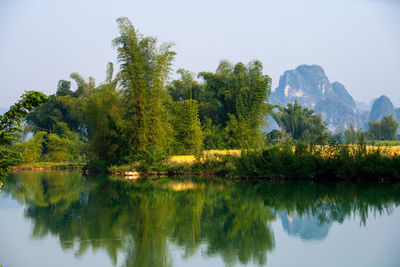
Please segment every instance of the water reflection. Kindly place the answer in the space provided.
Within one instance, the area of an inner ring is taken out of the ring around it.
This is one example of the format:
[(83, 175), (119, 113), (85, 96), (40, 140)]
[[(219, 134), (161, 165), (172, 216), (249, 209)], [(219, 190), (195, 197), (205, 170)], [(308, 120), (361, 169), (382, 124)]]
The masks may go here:
[[(303, 240), (307, 241), (324, 240), (327, 236), (332, 223), (321, 222), (321, 220), (316, 216), (309, 214), (304, 215), (300, 216), (296, 213), (290, 214), (284, 213), (280, 216), (282, 223), (284, 229), (290, 236), (299, 237)], [(329, 216), (327, 212), (326, 214), (327, 218)]]
[(388, 214), (400, 201), (400, 186), (387, 184), (318, 184), (310, 182), (269, 182), (256, 184), (218, 179), (207, 180), (195, 178), (182, 180), (165, 178), (153, 180), (121, 181), (102, 176), (91, 176), (85, 177), (78, 173), (42, 172), (9, 175), (4, 190), (5, 195), (10, 194), (25, 206), (25, 217), (33, 222), (32, 238), (41, 238), (50, 234), (58, 237), (61, 247), (65, 250), (73, 250), (78, 258), (89, 250), (105, 249), (114, 265), (122, 265), (118, 256), (121, 252), (124, 256), (122, 266), (173, 266), (173, 259), (170, 252), (169, 243), (174, 244), (182, 249), (184, 257), (189, 259), (199, 250), (208, 257), (219, 255), (227, 265), (252, 262), (262, 265), (267, 263), (267, 254), (275, 249), (275, 239), (270, 223), (280, 218), (284, 228), (290, 235), (298, 236), (305, 240), (320, 240), (326, 237), (332, 222), (342, 223), (349, 216), (358, 216), (362, 227), (369, 214)]

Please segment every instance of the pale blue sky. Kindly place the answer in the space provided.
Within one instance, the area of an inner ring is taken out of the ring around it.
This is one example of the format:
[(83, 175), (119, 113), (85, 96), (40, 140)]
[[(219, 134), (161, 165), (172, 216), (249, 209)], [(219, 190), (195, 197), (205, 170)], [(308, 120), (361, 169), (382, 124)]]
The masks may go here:
[(343, 83), (356, 100), (367, 102), (384, 94), (400, 107), (400, 0), (319, 0), (213, 1), (160, 1), (43, 1), (39, 0), (31, 1), (0, 0), (0, 106), (7, 107), (17, 100), (24, 90), (40, 90), (47, 94), (54, 94), (58, 80), (69, 78), (70, 73), (77, 72), (85, 77), (92, 76), (99, 82), (104, 80), (107, 61), (116, 62), (116, 53), (111, 44), (112, 39), (118, 35), (116, 17), (127, 16), (139, 31), (145, 35), (157, 36), (160, 41), (171, 41), (175, 43), (174, 49), (177, 53), (175, 64), (176, 69), (182, 67), (194, 72), (214, 71), (220, 59), (227, 59), (233, 62), (258, 59), (263, 62), (264, 72), (272, 77), (274, 89), (285, 70), (292, 69), (301, 64), (317, 64), (323, 67), (330, 80)]

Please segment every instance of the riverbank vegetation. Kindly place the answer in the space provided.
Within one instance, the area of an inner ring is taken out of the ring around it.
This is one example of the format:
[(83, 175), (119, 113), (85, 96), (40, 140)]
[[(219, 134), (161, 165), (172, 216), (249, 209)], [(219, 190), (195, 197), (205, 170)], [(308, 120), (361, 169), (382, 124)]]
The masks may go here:
[(108, 169), (111, 173), (122, 174), (133, 169), (140, 171), (144, 175), (170, 175), (174, 176), (181, 175), (220, 176), (243, 179), (255, 180), (266, 179), (291, 180), (295, 179), (306, 180), (328, 180), (332, 181), (345, 180), (357, 181), (366, 180), (374, 180), (399, 181), (400, 173), (400, 148), (395, 150), (362, 144), (352, 146), (343, 144), (316, 146), (305, 143), (292, 144), (287, 142), (281, 145), (272, 146), (261, 149), (243, 150), (238, 154), (218, 154), (211, 156), (201, 156), (200, 158), (186, 157), (177, 162), (167, 160), (149, 165), (145, 163), (138, 163), (121, 166), (113, 166)]
[[(85, 165), (87, 170), (121, 172), (132, 168), (143, 173), (195, 174), (224, 175), (243, 178), (273, 178), (326, 179), (399, 178), (399, 154), (387, 153), (381, 148), (373, 149), (365, 145), (367, 141), (394, 139), (398, 124), (392, 117), (386, 116), (379, 122), (370, 122), (368, 132), (356, 131), (352, 125), (342, 134), (334, 135), (328, 131), (320, 115), (309, 109), (301, 107), (297, 102), (284, 106), (268, 104), (271, 91), (271, 78), (263, 72), (261, 61), (254, 60), (247, 64), (241, 62), (234, 64), (226, 60), (220, 62), (215, 72), (201, 72), (197, 75), (183, 69), (176, 71), (180, 77), (174, 80), (169, 79), (175, 54), (170, 43), (158, 44), (157, 39), (140, 34), (126, 17), (116, 20), (121, 34), (111, 42), (117, 50), (119, 71), (114, 71), (113, 63), (108, 63), (105, 80), (98, 85), (92, 76), (86, 79), (76, 72), (69, 75), (75, 87), (67, 80), (59, 80), (55, 94), (48, 97), (47, 102), (39, 106), (41, 100), (28, 108), (33, 110), (26, 118), (25, 130), (34, 134), (30, 139), (19, 138), (19, 142), (8, 141), (7, 155), (1, 152), (10, 161), (7, 166), (22, 163), (35, 165), (39, 162), (51, 162), (78, 166)], [(273, 116), (281, 129), (265, 133), (267, 116)], [(233, 153), (214, 153), (209, 151), (237, 151)]]

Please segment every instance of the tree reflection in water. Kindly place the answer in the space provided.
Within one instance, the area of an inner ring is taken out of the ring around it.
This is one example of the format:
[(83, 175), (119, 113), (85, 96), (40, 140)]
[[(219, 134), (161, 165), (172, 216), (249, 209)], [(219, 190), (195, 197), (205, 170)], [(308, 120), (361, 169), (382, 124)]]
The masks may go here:
[[(189, 258), (199, 251), (208, 256), (220, 255), (228, 266), (237, 262), (244, 264), (252, 261), (258, 264), (266, 264), (267, 254), (275, 248), (274, 234), (269, 224), (280, 216), (287, 230), (308, 240), (323, 239), (326, 235), (332, 221), (341, 223), (348, 217), (358, 215), (363, 225), (369, 213), (390, 213), (394, 207), (400, 203), (400, 186), (391, 184), (321, 184), (310, 182), (278, 182), (274, 181), (258, 183), (240, 182), (221, 179), (208, 179), (192, 178), (180, 179), (162, 178), (129, 182), (103, 176), (83, 176), (79, 173), (71, 172), (28, 172), (9, 176), (4, 192), (11, 195), (26, 206), (25, 216), (33, 221), (33, 238), (42, 238), (49, 234), (57, 236), (63, 249), (74, 251), (77, 258), (89, 249), (105, 249), (115, 266), (118, 262), (117, 255), (122, 252), (125, 256), (123, 266), (173, 266), (168, 245), (175, 244), (184, 251), (184, 257)], [(290, 225), (289, 218), (302, 221), (300, 227)]]

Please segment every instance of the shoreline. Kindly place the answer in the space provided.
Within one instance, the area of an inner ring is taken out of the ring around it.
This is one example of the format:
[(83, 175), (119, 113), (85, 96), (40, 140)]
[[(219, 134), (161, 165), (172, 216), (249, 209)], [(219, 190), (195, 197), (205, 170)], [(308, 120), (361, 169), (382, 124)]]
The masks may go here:
[(395, 151), (376, 149), (370, 148), (364, 144), (355, 146), (343, 145), (333, 145), (325, 147), (315, 146), (299, 143), (294, 146), (287, 144), (271, 147), (266, 149), (241, 151), (240, 157), (238, 152), (234, 155), (230, 153), (223, 155), (215, 153), (202, 157), (193, 159), (192, 155), (180, 156), (174, 156), (167, 160), (149, 163), (144, 161), (139, 161), (128, 164), (110, 166), (105, 162), (83, 164), (64, 162), (41, 162), (24, 164), (10, 168), (15, 171), (80, 170), (85, 174), (96, 173), (106, 173), (121, 176), (127, 179), (137, 179), (141, 177), (177, 176), (225, 177), (231, 179), (250, 180), (297, 180), (320, 181), (387, 181), (400, 182), (400, 155)]
[(146, 172), (139, 172), (134, 169), (130, 170), (113, 171), (107, 170), (102, 171), (94, 170), (84, 170), (82, 165), (73, 166), (69, 165), (47, 166), (25, 166), (16, 166), (12, 167), (12, 172), (31, 171), (60, 171), (62, 170), (67, 171), (80, 170), (84, 175), (95, 174), (101, 174), (99, 173), (107, 174), (111, 176), (118, 176), (127, 180), (133, 180), (150, 178), (173, 177), (192, 177), (194, 176), (208, 178), (218, 177), (227, 179), (253, 182), (272, 181), (307, 181), (319, 183), (332, 182), (336, 183), (345, 182), (353, 182), (360, 183), (367, 182), (390, 183), (396, 184), (400, 182), (399, 178), (376, 178), (372, 177), (364, 178), (348, 178), (338, 177), (320, 178), (316, 177), (310, 178), (278, 177), (269, 177), (255, 176), (251, 178), (230, 173), (225, 175), (210, 171), (206, 172), (199, 172), (187, 171), (175, 172), (171, 171), (163, 172), (152, 171)]

